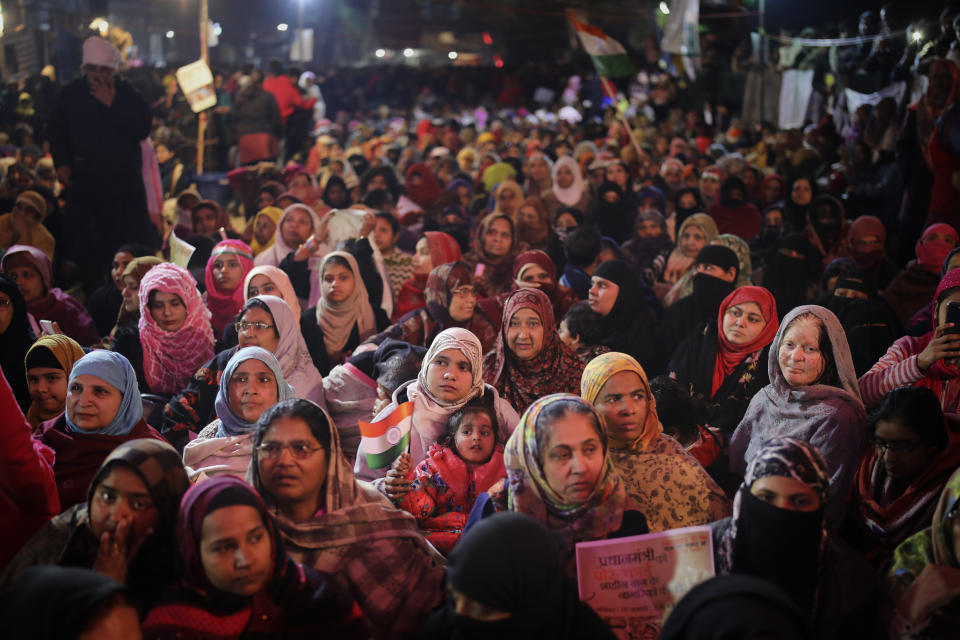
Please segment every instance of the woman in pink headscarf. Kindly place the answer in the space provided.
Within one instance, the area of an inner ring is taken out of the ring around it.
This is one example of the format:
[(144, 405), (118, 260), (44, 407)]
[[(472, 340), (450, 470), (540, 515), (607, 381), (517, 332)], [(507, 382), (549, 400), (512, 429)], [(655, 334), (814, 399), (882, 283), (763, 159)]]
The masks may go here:
[(244, 302), (243, 282), (247, 274), (254, 266), (252, 249), (240, 240), (225, 240), (215, 245), (206, 266), (205, 275), (205, 291), (203, 299), (211, 314), (211, 323), (216, 337), (220, 337), (225, 327), (231, 322), (242, 307)]
[(909, 262), (906, 268), (894, 277), (881, 296), (893, 309), (902, 325), (907, 326), (911, 315), (928, 303), (937, 288), (943, 263), (952, 249), (960, 244), (960, 238), (952, 226), (942, 223), (937, 223), (926, 228), (915, 246), (916, 259)]
[(162, 263), (150, 269), (141, 281), (138, 294), (141, 312), (138, 327), (118, 333), (113, 349), (128, 358), (135, 370), (141, 392), (173, 395), (183, 389), (200, 366), (214, 355), (214, 338), (210, 323), (210, 313), (204, 305), (195, 280), (189, 272), (171, 263)]

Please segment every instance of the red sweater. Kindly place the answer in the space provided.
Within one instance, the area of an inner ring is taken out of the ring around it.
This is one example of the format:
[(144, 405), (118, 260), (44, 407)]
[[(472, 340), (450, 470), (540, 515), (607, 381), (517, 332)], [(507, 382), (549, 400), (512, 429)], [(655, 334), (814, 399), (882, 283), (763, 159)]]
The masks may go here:
[(275, 98), (278, 106), (282, 121), (285, 125), (286, 120), (293, 113), (294, 108), (309, 109), (317, 102), (315, 98), (305, 100), (298, 89), (294, 86), (289, 77), (281, 75), (265, 79), (262, 86), (264, 90), (272, 94)]
[(6, 378), (0, 373), (0, 440), (3, 444), (0, 448), (0, 572), (23, 545), (46, 522), (61, 511), (53, 465), (54, 451), (39, 441), (31, 437), (31, 428), (20, 409)]

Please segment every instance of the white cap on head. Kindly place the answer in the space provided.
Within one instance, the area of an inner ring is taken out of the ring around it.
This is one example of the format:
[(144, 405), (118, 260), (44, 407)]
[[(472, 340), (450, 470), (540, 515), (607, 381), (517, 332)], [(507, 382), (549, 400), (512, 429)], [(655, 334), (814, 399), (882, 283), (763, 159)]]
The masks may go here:
[(85, 40), (83, 44), (83, 48), (82, 65), (92, 65), (109, 67), (115, 70), (119, 68), (121, 60), (121, 55), (119, 50), (112, 44), (108, 41), (100, 37), (92, 36)]

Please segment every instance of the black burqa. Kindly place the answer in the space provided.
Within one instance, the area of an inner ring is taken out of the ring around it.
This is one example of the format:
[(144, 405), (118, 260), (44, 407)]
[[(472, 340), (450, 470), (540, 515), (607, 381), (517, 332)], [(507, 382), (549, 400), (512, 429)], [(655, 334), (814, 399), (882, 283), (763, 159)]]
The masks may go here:
[(90, 569), (44, 565), (39, 565), (25, 569), (6, 595), (3, 616), (6, 637), (10, 640), (71, 640), (76, 638), (98, 617), (106, 614), (102, 606), (107, 600), (125, 593), (125, 587), (111, 579)]
[(27, 352), (36, 339), (28, 319), (26, 304), (22, 295), (15, 282), (8, 275), (0, 274), (0, 291), (7, 295), (12, 303), (12, 316), (10, 324), (0, 336), (0, 366), (17, 399), (18, 404), (25, 414), (31, 403), (26, 382), (24, 358)]
[(50, 122), (50, 148), (56, 166), (70, 168), (70, 181), (63, 193), (67, 203), (64, 234), (65, 246), (56, 250), (77, 263), (80, 276), (88, 293), (96, 288), (109, 268), (116, 241), (144, 244), (152, 249), (160, 245), (157, 232), (149, 217), (142, 173), (142, 151), (140, 143), (150, 134), (152, 120), (151, 109), (129, 82), (115, 77), (116, 95), (109, 107), (93, 96), (86, 78), (82, 76), (64, 87), (57, 100)]
[(655, 357), (654, 333), (658, 322), (658, 309), (651, 304), (652, 293), (632, 266), (620, 260), (612, 260), (601, 263), (594, 272), (592, 276), (606, 279), (620, 287), (617, 298), (610, 312), (600, 320), (603, 337), (600, 343), (614, 351), (625, 353), (634, 357), (643, 365), (648, 366)]
[(678, 603), (667, 619), (660, 636), (660, 640), (715, 640), (769, 638), (780, 640), (803, 640), (809, 638), (804, 618), (800, 610), (779, 587), (768, 581), (752, 576), (732, 574), (714, 577), (694, 587)]
[(595, 211), (595, 223), (600, 229), (603, 236), (611, 238), (618, 243), (623, 243), (633, 235), (634, 225), (637, 210), (633, 202), (633, 193), (627, 194), (616, 184), (612, 182), (604, 182), (598, 187)]
[(498, 611), (511, 613), (510, 618), (486, 623), (456, 614), (450, 602), (434, 613), (419, 632), (418, 639), (464, 639), (477, 638), (502, 640), (551, 638), (559, 640), (579, 638), (612, 639), (616, 637), (599, 616), (586, 604), (579, 601), (576, 586), (563, 573), (559, 551), (553, 537), (539, 522), (524, 514), (504, 512), (483, 519), (468, 530), (449, 556), (447, 579), (449, 585), (472, 600)]
[[(657, 359), (651, 375), (663, 372), (678, 346), (691, 335), (712, 321), (717, 321), (720, 306), (724, 299), (736, 288), (735, 284), (705, 273), (697, 273), (692, 277), (693, 291), (691, 295), (679, 300), (666, 309), (657, 332)], [(737, 257), (732, 250), (714, 244), (713, 249), (725, 249), (731, 253), (735, 262)]]
[(780, 239), (768, 256), (762, 285), (772, 293), (776, 301), (778, 313), (781, 319), (794, 308), (807, 303), (807, 290), (809, 285), (818, 281), (820, 273), (820, 254), (807, 239), (805, 235), (800, 233), (790, 233)]
[(883, 356), (896, 339), (902, 335), (902, 330), (894, 312), (886, 302), (874, 294), (876, 290), (868, 279), (853, 274), (837, 279), (835, 292), (857, 291), (865, 297), (850, 297), (835, 294), (829, 297), (824, 306), (836, 315), (844, 329), (850, 348), (857, 376), (862, 376)]

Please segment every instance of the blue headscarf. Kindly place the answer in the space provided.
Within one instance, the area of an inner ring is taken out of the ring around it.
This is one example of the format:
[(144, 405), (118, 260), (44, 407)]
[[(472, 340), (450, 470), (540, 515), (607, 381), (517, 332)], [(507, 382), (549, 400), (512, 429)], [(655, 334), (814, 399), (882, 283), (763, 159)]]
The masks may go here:
[(117, 436), (129, 434), (132, 429), (142, 418), (142, 403), (135, 372), (129, 361), (119, 353), (102, 350), (97, 350), (89, 353), (78, 360), (71, 371), (68, 382), (68, 388), (79, 375), (92, 375), (118, 390), (122, 395), (122, 401), (114, 418), (107, 426), (96, 430), (84, 430), (72, 422), (68, 411), (65, 416), (67, 426), (70, 431), (81, 434), (96, 434)]
[(252, 346), (240, 349), (231, 357), (223, 371), (219, 389), (215, 402), (216, 413), (221, 423), (215, 437), (222, 437), (235, 436), (253, 433), (257, 427), (257, 422), (248, 422), (236, 415), (229, 405), (228, 392), (228, 384), (238, 366), (247, 360), (254, 359), (261, 361), (272, 371), (277, 382), (278, 402), (294, 397), (295, 393), (293, 388), (285, 381), (280, 364), (273, 354), (259, 347)]

